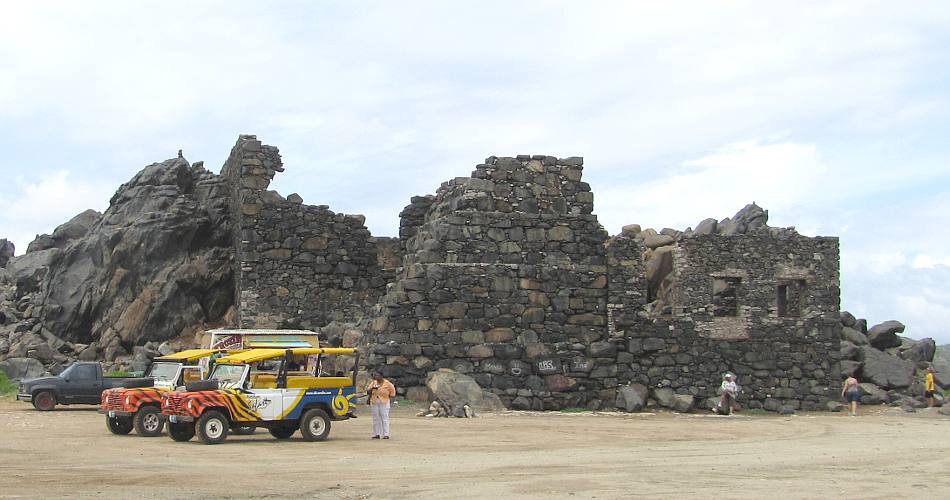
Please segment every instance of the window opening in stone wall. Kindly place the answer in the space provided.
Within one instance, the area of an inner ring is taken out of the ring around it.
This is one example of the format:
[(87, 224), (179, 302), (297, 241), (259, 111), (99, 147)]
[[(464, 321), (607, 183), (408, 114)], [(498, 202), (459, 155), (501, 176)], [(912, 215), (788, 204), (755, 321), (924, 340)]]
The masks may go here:
[(777, 315), (780, 317), (799, 317), (802, 313), (804, 299), (806, 286), (804, 280), (793, 280), (780, 283), (777, 287), (776, 306)]
[(741, 282), (741, 278), (735, 277), (715, 277), (712, 281), (712, 301), (713, 315), (717, 317), (729, 317), (738, 315), (738, 292)]

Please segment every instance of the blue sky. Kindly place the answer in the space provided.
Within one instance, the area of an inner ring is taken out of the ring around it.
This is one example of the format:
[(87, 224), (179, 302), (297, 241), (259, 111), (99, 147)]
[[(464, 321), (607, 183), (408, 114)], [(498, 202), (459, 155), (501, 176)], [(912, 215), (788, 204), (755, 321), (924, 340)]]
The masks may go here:
[(488, 155), (543, 154), (585, 157), (585, 178), (595, 191), (595, 211), (612, 235), (624, 224), (685, 228), (707, 217), (726, 218), (751, 200), (770, 210), (772, 225), (796, 226), (802, 233), (840, 236), (842, 252), (842, 307), (874, 323), (894, 318), (908, 324), (907, 335), (950, 341), (950, 150), (950, 6), (944, 2), (725, 2), (721, 3), (549, 2), (169, 2), (146, 4), (131, 2), (9, 2), (0, 23), (0, 236), (13, 239), (21, 253), (35, 234), (48, 231), (86, 208), (104, 209), (115, 189), (145, 165), (174, 156), (177, 150), (217, 171), (239, 133), (253, 133), (282, 150), (286, 168), (272, 186), (343, 213), (364, 213), (374, 235), (396, 235), (398, 213), (412, 195), (432, 193), (443, 180), (466, 174)]

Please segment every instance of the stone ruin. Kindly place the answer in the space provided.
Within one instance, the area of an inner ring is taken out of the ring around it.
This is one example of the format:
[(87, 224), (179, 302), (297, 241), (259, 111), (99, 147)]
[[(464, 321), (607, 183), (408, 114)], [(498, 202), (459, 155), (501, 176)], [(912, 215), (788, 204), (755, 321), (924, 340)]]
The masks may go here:
[[(470, 175), (443, 183), (434, 195), (414, 196), (400, 215), (399, 239), (372, 237), (362, 215), (345, 215), (267, 189), (283, 166), (278, 149), (243, 134), (217, 176), (181, 158), (150, 166), (119, 190), (105, 214), (85, 213), (31, 244), (31, 250), (0, 271), (0, 314), (0, 358), (13, 356), (18, 365), (53, 371), (70, 359), (104, 359), (118, 366), (146, 362), (165, 341), (185, 345), (197, 329), (213, 326), (306, 328), (319, 330), (329, 344), (357, 345), (367, 352), (362, 361), (393, 379), (401, 395), (427, 400), (426, 379), (442, 368), (465, 374), (511, 409), (638, 408), (650, 398), (659, 405), (684, 410), (709, 404), (725, 371), (738, 373), (744, 404), (751, 408), (819, 409), (838, 396), (843, 356), (849, 368), (858, 355), (842, 352), (837, 238), (801, 236), (792, 229), (767, 226), (768, 213), (752, 203), (731, 219), (702, 221), (695, 229), (655, 231), (632, 225), (611, 238), (596, 219), (590, 186), (582, 180), (583, 159), (546, 156), (490, 157)], [(36, 350), (44, 341), (54, 348)]]

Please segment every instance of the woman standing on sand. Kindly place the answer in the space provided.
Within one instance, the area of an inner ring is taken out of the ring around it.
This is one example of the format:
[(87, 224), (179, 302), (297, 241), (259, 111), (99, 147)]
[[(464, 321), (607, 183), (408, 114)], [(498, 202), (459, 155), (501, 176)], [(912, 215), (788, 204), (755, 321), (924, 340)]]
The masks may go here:
[(846, 397), (849, 404), (849, 416), (856, 416), (857, 405), (860, 397), (859, 383), (852, 373), (844, 382), (841, 394), (842, 398)]

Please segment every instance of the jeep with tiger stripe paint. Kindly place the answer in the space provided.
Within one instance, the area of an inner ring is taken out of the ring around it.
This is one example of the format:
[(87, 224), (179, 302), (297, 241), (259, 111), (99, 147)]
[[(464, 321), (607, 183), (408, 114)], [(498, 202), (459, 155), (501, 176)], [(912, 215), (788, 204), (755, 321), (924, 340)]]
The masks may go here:
[(161, 410), (162, 393), (172, 390), (189, 382), (202, 379), (204, 374), (202, 368), (194, 364), (203, 359), (227, 352), (223, 349), (191, 349), (159, 357), (154, 359), (145, 380), (152, 380), (152, 385), (144, 387), (121, 387), (102, 391), (99, 412), (105, 414), (107, 427), (112, 433), (122, 435), (129, 434), (134, 428), (138, 434), (147, 437), (153, 437), (161, 434), (164, 426)]
[(353, 348), (313, 348), (267, 349), (262, 348), (232, 354), (219, 358), (208, 380), (187, 385), (184, 391), (171, 391), (163, 394), (162, 413), (168, 421), (169, 435), (175, 441), (186, 441), (197, 435), (199, 440), (207, 444), (220, 443), (226, 439), (230, 430), (242, 426), (264, 427), (277, 439), (287, 439), (299, 429), (304, 439), (310, 441), (323, 441), (329, 436), (332, 422), (356, 417), (352, 412), (352, 400), (355, 396), (359, 362), (358, 351)]

